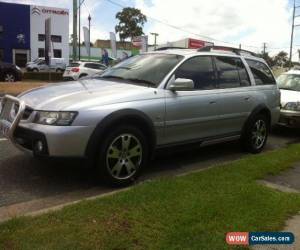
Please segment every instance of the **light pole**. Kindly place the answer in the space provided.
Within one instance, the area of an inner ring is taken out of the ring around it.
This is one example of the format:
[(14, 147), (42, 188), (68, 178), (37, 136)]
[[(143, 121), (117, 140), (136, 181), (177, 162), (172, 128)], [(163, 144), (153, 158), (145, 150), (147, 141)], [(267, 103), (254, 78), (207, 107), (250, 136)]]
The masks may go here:
[(300, 17), (300, 15), (296, 15), (296, 9), (300, 8), (300, 6), (296, 6), (296, 1), (294, 0), (293, 10), (292, 27), (291, 38), (290, 49), (289, 64), (289, 68), (291, 68), (292, 64), (292, 55), (293, 45), (294, 33), (294, 29), (295, 27), (299, 27), (300, 25), (295, 25), (295, 19), (296, 17)]
[(78, 24), (78, 30), (79, 30), (78, 34), (79, 38), (78, 37), (79, 45), (79, 50), (78, 57), (80, 61), (81, 57), (81, 6), (84, 2), (86, 0), (79, 0), (78, 13), (79, 11)]
[[(91, 18), (90, 13), (88, 17), (89, 27), (89, 41), (91, 44), (91, 39), (90, 41), (91, 35), (91, 28), (90, 30), (91, 24), (90, 26), (91, 22)], [(91, 52), (91, 48), (89, 45), (89, 59), (90, 61)]]
[(154, 36), (154, 50), (156, 50), (157, 42), (157, 36), (160, 36), (158, 35), (160, 34), (156, 33), (152, 32), (154, 33), (149, 33)]
[(77, 17), (78, 19), (77, 14), (77, 0), (73, 0), (73, 58), (72, 58), (74, 62), (77, 58)]

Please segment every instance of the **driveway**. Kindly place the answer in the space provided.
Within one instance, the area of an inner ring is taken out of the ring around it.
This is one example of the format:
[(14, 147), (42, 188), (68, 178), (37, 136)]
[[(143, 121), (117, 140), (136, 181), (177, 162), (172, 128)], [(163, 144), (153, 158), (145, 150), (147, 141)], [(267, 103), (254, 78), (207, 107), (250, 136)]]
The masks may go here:
[[(21, 210), (24, 206), (26, 211), (33, 211), (100, 194), (112, 191), (112, 189), (96, 182), (90, 169), (86, 168), (83, 163), (77, 160), (37, 160), (20, 152), (12, 146), (10, 142), (0, 137), (0, 216), (4, 208), (15, 209)], [(151, 161), (148, 167), (141, 176), (140, 181), (144, 181), (162, 176), (168, 176), (206, 168), (214, 165), (242, 158), (248, 155), (240, 150), (238, 142), (231, 142), (202, 148), (190, 148), (183, 151), (165, 150), (161, 152), (155, 160)], [(273, 132), (269, 139), (265, 150), (271, 150), (283, 147), (292, 143), (300, 142), (300, 131), (283, 129)]]

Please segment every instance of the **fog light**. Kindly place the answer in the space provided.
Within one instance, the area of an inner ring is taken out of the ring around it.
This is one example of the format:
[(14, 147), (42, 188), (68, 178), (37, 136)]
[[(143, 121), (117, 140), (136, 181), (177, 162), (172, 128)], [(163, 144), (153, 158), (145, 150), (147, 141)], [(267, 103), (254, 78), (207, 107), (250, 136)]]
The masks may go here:
[(42, 142), (43, 141), (37, 141), (36, 144), (35, 149), (36, 147), (37, 152), (42, 152), (44, 148), (44, 146)]

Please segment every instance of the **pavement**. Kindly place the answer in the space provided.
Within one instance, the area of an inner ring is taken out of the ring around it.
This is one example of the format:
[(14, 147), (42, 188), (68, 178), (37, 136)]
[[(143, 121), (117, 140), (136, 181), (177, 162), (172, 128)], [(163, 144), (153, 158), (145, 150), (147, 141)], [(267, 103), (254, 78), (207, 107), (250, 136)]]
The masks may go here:
[[(117, 190), (106, 186), (96, 181), (94, 177), (91, 169), (85, 167), (83, 162), (76, 160), (37, 160), (19, 151), (8, 141), (0, 136), (0, 221), (16, 216), (34, 212), (82, 199), (108, 193)], [(180, 175), (189, 172), (196, 171), (242, 158), (248, 155), (243, 153), (238, 142), (229, 142), (221, 144), (205, 147), (187, 148), (183, 151), (165, 150), (161, 152), (156, 158), (150, 162), (148, 167), (138, 181), (141, 182), (164, 176)], [(284, 129), (274, 131), (270, 136), (265, 151), (277, 149), (287, 146), (288, 144), (300, 142), (300, 131)]]

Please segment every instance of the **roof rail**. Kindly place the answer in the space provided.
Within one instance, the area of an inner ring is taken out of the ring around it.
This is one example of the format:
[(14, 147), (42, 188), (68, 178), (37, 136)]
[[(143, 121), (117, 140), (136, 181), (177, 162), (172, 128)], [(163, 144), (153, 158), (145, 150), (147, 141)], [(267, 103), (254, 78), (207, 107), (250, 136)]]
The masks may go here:
[(172, 47), (168, 46), (170, 47), (163, 47), (155, 49), (155, 51), (159, 51), (171, 49), (187, 49), (183, 47)]
[(248, 54), (252, 56), (258, 57), (259, 56), (255, 53), (250, 51), (237, 48), (222, 46), (213, 46), (209, 45), (201, 48), (196, 51), (201, 52), (207, 52), (213, 50), (220, 50), (232, 52), (238, 55), (242, 55), (242, 53)]

